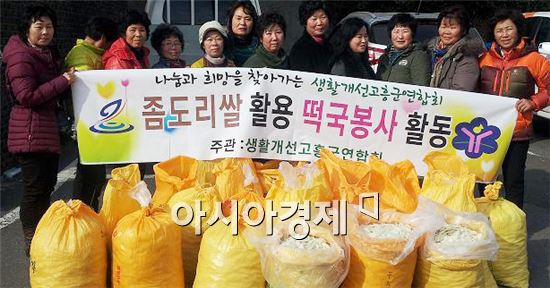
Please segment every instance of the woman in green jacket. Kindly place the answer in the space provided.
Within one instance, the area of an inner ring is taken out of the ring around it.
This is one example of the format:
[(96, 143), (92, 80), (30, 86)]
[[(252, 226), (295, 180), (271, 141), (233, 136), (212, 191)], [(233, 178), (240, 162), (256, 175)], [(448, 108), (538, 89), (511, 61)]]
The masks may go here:
[(393, 15), (388, 24), (388, 33), (392, 42), (387, 48), (384, 53), (380, 58), (377, 70), (376, 78), (385, 81), (425, 86), (429, 86), (431, 75), (431, 61), (428, 53), (423, 50), (414, 40), (414, 36), (416, 32), (417, 23), (414, 17), (406, 13), (402, 13)]
[(285, 52), (282, 48), (284, 42), (286, 31), (286, 24), (284, 19), (280, 14), (274, 13), (261, 15), (258, 22), (257, 31), (256, 31), (261, 43), (256, 50), (255, 54), (250, 57), (244, 64), (243, 67), (256, 68), (260, 68), (264, 67), (282, 69), (288, 69), (289, 65), (288, 58)]

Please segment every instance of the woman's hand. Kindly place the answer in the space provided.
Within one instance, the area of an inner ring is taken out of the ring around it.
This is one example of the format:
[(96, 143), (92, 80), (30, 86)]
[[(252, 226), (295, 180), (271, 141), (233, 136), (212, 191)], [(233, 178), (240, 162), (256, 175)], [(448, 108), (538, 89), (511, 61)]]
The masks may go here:
[(523, 113), (529, 112), (535, 109), (535, 105), (532, 100), (526, 99), (521, 99), (517, 101), (515, 105), (518, 112)]
[(75, 70), (74, 66), (73, 68), (72, 66), (68, 71), (63, 74), (63, 75), (67, 80), (69, 83), (69, 85), (73, 84), (76, 79)]

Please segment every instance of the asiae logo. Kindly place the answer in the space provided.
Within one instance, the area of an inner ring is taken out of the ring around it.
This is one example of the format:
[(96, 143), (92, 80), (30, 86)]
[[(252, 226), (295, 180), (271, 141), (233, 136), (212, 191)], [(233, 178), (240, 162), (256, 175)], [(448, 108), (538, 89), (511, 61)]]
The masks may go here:
[(126, 123), (116, 121), (112, 120), (121, 113), (124, 109), (126, 105), (122, 101), (122, 99), (117, 99), (107, 104), (100, 110), (100, 114), (103, 118), (94, 125), (89, 128), (92, 132), (106, 134), (126, 133), (134, 129), (133, 125)]
[(501, 135), (500, 129), (496, 126), (488, 125), (487, 120), (481, 117), (477, 117), (470, 122), (464, 122), (460, 123), (454, 128), (457, 135), (452, 139), (452, 146), (458, 150), (464, 150), (467, 157), (472, 158), (478, 158), (484, 154), (492, 154), (498, 149), (498, 145), (496, 141)]

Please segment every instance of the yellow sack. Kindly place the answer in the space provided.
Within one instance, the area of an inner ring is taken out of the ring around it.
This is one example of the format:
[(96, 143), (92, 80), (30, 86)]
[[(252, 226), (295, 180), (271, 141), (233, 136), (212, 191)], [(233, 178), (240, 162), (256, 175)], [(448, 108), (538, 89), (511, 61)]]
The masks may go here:
[(412, 285), (417, 257), (417, 250), (421, 237), (428, 231), (437, 227), (442, 220), (434, 219), (433, 215), (427, 212), (428, 209), (418, 209), (412, 214), (405, 214), (393, 211), (382, 211), (379, 216), (379, 221), (359, 212), (359, 207), (352, 205), (348, 222), (349, 229), (348, 236), (352, 249), (351, 254), (350, 269), (343, 287), (408, 287)]
[(487, 185), (485, 189), (485, 197), (475, 199), (479, 211), (487, 216), (495, 233), (499, 248), (496, 261), (489, 262), (489, 266), (495, 278), (497, 284), (506, 287), (529, 287), (529, 275), (528, 266), (526, 216), (524, 212), (511, 202), (499, 197), (500, 182), (497, 182), (493, 185)]
[(127, 166), (113, 169), (111, 173), (112, 178), (108, 182), (103, 197), (103, 203), (99, 214), (103, 219), (105, 223), (108, 248), (110, 252), (112, 234), (119, 220), (131, 213), (140, 209), (139, 203), (129, 195), (130, 190), (137, 184), (138, 184), (141, 178), (138, 164), (132, 164)]
[[(243, 235), (243, 230), (248, 229), (242, 222), (241, 212), (245, 204), (251, 202), (263, 202), (263, 198), (251, 190), (239, 193), (233, 196), (231, 200), (237, 200), (239, 209), (232, 213), (237, 213), (238, 223), (232, 223), (226, 226), (220, 218), (214, 225), (207, 229), (203, 236), (199, 253), (196, 275), (193, 287), (198, 288), (206, 287), (209, 288), (229, 288), (233, 287), (237, 288), (261, 288), (265, 287), (265, 281), (262, 275), (259, 255), (251, 244)], [(238, 235), (232, 235), (232, 225), (238, 225)], [(253, 214), (250, 219), (256, 219)]]
[(325, 288), (339, 287), (346, 275), (349, 265), (349, 247), (343, 236), (334, 236), (331, 229), (318, 226), (310, 226), (309, 236), (301, 240), (292, 239), (288, 224), (284, 222), (275, 226), (273, 235), (267, 236), (265, 225), (247, 228), (244, 232), (245, 236), (256, 248), (260, 255), (263, 274), (270, 287), (279, 288), (294, 288), (309, 287)]
[(259, 181), (265, 196), (270, 189), (281, 176), (278, 170), (279, 165), (281, 161), (279, 160), (270, 160), (264, 163), (260, 162), (254, 162), (255, 168), (258, 175)]
[(439, 152), (431, 152), (424, 158), (424, 162), (428, 165), (428, 171), (424, 179), (421, 191), (422, 195), (429, 198), (434, 201), (442, 204), (448, 208), (455, 211), (466, 212), (476, 212), (477, 210), (474, 199), (475, 175), (469, 172), (465, 163), (456, 155)]
[(195, 186), (214, 186), (215, 184), (215, 175), (213, 172), (213, 170), (216, 165), (220, 160), (198, 160), (197, 163), (197, 169), (196, 173)]
[(413, 213), (417, 207), (417, 197), (420, 192), (420, 188), (416, 171), (412, 162), (405, 160), (391, 165), (376, 157), (372, 156), (368, 158), (371, 169), (379, 173), (383, 177), (380, 179), (372, 179), (369, 184), (371, 191), (379, 192), (380, 209), (385, 210), (393, 209), (405, 213)]
[[(207, 220), (213, 215), (216, 210), (216, 202), (220, 201), (219, 196), (214, 187), (200, 187), (196, 186), (184, 190), (177, 193), (170, 199), (168, 203), (171, 213), (174, 213), (173, 209), (180, 203), (185, 203), (191, 206), (194, 214), (192, 222), (189, 225), (181, 227), (182, 249), (183, 266), (185, 275), (185, 287), (192, 287), (194, 281), (196, 270), (201, 239), (202, 235), (196, 235), (196, 230), (195, 225), (201, 225), (203, 233), (208, 227)], [(195, 201), (201, 201), (201, 209), (206, 212), (206, 217), (201, 219), (202, 223), (197, 223), (199, 216), (199, 212), (195, 207)], [(177, 214), (179, 219), (185, 219), (187, 215), (186, 210), (180, 209)]]
[(198, 161), (192, 158), (182, 156), (178, 156), (168, 160), (154, 165), (153, 168), (155, 175), (155, 192), (152, 199), (153, 205), (158, 206), (167, 203), (170, 198), (177, 192), (193, 186), (195, 182), (197, 174)]
[(432, 231), (427, 234), (425, 243), (418, 258), (413, 287), (444, 287), (448, 288), (489, 287), (497, 287), (494, 279), (487, 264), (487, 260), (495, 260), (497, 254), (498, 248), (494, 233), (490, 227), (487, 219), (483, 214), (477, 213), (457, 213), (431, 201), (433, 205), (432, 211), (437, 214), (442, 215), (446, 224), (460, 225), (476, 232), (481, 235), (481, 239), (471, 242), (447, 243), (437, 243), (435, 240), (436, 231)]
[(104, 230), (105, 228), (101, 218), (90, 208), (78, 200), (73, 200), (66, 203), (59, 199), (51, 205), (38, 224), (32, 243), (30, 253), (30, 283), (32, 287), (106, 287), (107, 254)]
[(334, 195), (334, 199), (345, 200), (353, 204), (358, 204), (358, 195), (365, 192), (370, 192), (368, 185), (373, 174), (368, 164), (362, 162), (342, 159), (333, 154), (329, 149), (323, 148), (320, 153), (320, 163), (326, 178)]
[(394, 265), (381, 261), (374, 260), (363, 254), (352, 246), (351, 249), (350, 268), (347, 276), (342, 286), (348, 288), (352, 288), (389, 287), (394, 287), (398, 288), (403, 287), (411, 287), (413, 279), (414, 271), (417, 258), (417, 254), (415, 250), (407, 256), (399, 264)]
[(112, 240), (113, 250), (112, 281), (113, 287), (184, 287), (184, 277), (182, 264), (181, 241), (181, 233), (179, 228), (172, 219), (165, 207), (149, 207), (151, 200), (150, 193), (147, 189), (146, 184), (142, 180), (133, 191), (133, 196), (140, 204), (142, 209), (134, 212), (121, 219), (114, 231)]
[[(280, 163), (279, 172), (282, 176), (271, 188), (266, 197), (266, 200), (273, 200), (273, 210), (278, 212), (279, 217), (284, 215), (290, 208), (282, 208), (282, 202), (294, 202), (303, 203), (307, 200), (311, 201), (312, 207), (317, 202), (329, 202), (333, 200), (333, 194), (328, 183), (325, 178), (320, 167), (319, 161), (299, 167), (294, 167), (287, 162)], [(312, 215), (317, 215), (317, 212), (312, 212)], [(313, 207), (310, 211), (314, 211)]]
[(216, 177), (216, 188), (223, 202), (224, 201), (241, 192), (244, 190), (250, 190), (262, 196), (264, 195), (263, 190), (255, 170), (255, 165), (251, 159), (247, 158), (224, 158), (215, 165), (213, 172)]

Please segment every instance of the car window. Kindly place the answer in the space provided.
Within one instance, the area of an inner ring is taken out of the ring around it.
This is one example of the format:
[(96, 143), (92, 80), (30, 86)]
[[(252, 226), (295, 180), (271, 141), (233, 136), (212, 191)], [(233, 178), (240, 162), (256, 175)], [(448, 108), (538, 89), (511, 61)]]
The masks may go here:
[(531, 17), (533, 18), (527, 18), (526, 21), (527, 31), (528, 35), (526, 36), (530, 39), (533, 39), (537, 30), (536, 31), (539, 21), (540, 23), (540, 18), (536, 17)]
[(164, 4), (163, 11), (163, 17), (166, 22), (167, 20), (167, 14), (168, 9), (167, 7), (169, 1), (170, 3), (170, 24), (191, 25), (191, 0), (179, 0), (175, 1), (171, 0), (167, 0)]
[(537, 45), (543, 42), (550, 42), (550, 19), (548, 18), (543, 18), (540, 25), (536, 38), (536, 43)]
[[(419, 19), (415, 38), (416, 42), (423, 43), (428, 41), (433, 37), (437, 36), (437, 21), (433, 20), (425, 20)], [(391, 41), (387, 31), (387, 27), (388, 21), (384, 22), (378, 22), (370, 27), (369, 36), (369, 41), (373, 43), (384, 45), (390, 45)]]

